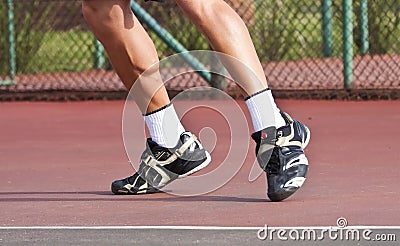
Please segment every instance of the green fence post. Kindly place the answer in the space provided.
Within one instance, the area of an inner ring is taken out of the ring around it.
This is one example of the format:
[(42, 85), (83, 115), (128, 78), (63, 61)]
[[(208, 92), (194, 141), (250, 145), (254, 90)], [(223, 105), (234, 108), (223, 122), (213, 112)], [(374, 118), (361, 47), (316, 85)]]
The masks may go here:
[(325, 57), (331, 57), (333, 53), (333, 49), (332, 28), (332, 1), (330, 0), (322, 0), (322, 25), (323, 45), (323, 53)]
[(344, 79), (344, 85), (345, 89), (349, 90), (352, 88), (353, 78), (353, 25), (352, 21), (353, 13), (353, 4), (352, 0), (343, 0), (342, 4), (343, 18), (343, 59), (344, 67), (343, 71)]
[(162, 27), (158, 24), (156, 20), (152, 17), (138, 4), (134, 1), (131, 1), (131, 8), (139, 20), (143, 22), (148, 25), (151, 30), (155, 32), (157, 36), (161, 39), (172, 49), (176, 52), (180, 54), (187, 63), (195, 69), (197, 73), (209, 83), (210, 83), (211, 79), (211, 75), (207, 68), (197, 59), (190, 54), (186, 48), (180, 43), (168, 32)]
[(367, 0), (360, 0), (360, 1), (359, 22), (361, 39), (361, 54), (364, 55), (368, 52), (369, 48), (369, 44), (368, 17), (368, 4)]
[(104, 52), (104, 48), (100, 42), (95, 38), (94, 43), (95, 41), (95, 65), (96, 69), (100, 69), (104, 67), (105, 61)]
[(1, 86), (2, 85), (8, 85), (13, 84), (15, 83), (16, 69), (16, 58), (15, 37), (14, 16), (14, 4), (13, 0), (7, 0), (7, 10), (8, 28), (9, 36), (8, 34), (9, 50), (9, 64), (10, 70), (9, 72), (10, 80), (2, 81), (0, 81)]

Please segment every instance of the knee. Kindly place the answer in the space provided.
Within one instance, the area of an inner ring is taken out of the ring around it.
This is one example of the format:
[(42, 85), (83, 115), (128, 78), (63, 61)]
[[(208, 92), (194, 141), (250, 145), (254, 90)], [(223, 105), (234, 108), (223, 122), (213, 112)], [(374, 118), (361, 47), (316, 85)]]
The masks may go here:
[(127, 20), (126, 16), (130, 13), (129, 0), (98, 0), (100, 1), (92, 0), (83, 0), (82, 3), (82, 13), (86, 21), (91, 29), (95, 35), (100, 41), (107, 40), (108, 36), (109, 37), (114, 35), (109, 35), (116, 32), (125, 25)]
[(236, 12), (233, 11), (230, 6), (226, 4), (223, 0), (194, 1), (190, 0), (176, 0), (180, 7), (188, 18), (198, 27), (201, 29), (207, 28), (210, 23), (221, 23), (222, 20), (226, 24), (228, 23), (237, 24)]
[(218, 15), (215, 8), (216, 1), (211, 0), (207, 1), (203, 1), (181, 0), (176, 0), (176, 1), (182, 10), (189, 19), (197, 26), (203, 26), (201, 25), (207, 21), (205, 20), (209, 20), (214, 17), (212, 16)]
[(84, 0), (82, 3), (82, 14), (90, 28), (98, 39), (103, 39), (103, 37), (106, 37), (106, 30), (111, 27), (112, 19), (107, 8), (103, 3), (103, 1)]
[(82, 12), (83, 16), (90, 26), (95, 25), (99, 21), (104, 20), (104, 17), (108, 17), (106, 14), (105, 8), (104, 8), (99, 5), (97, 1), (89, 0), (83, 0), (82, 3)]

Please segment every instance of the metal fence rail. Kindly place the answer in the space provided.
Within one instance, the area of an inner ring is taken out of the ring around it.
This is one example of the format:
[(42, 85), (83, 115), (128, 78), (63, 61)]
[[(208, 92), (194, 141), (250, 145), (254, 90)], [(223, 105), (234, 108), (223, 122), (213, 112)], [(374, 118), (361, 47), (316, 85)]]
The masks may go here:
[[(322, 98), (328, 90), (330, 98), (359, 91), (371, 93), (379, 92), (382, 98), (398, 98), (399, 93), (393, 93), (400, 90), (400, 21), (400, 0), (379, 1), (375, 0), (343, 0), (339, 1), (325, 0), (226, 0), (246, 22), (269, 81), (270, 87), (276, 91)], [(0, 100), (31, 99), (77, 99), (81, 97), (94, 98), (123, 97), (126, 92), (111, 67), (99, 42), (93, 37), (82, 16), (80, 1), (70, 0), (0, 0)], [(174, 1), (166, 1), (162, 4), (153, 2), (135, 1), (146, 11), (187, 50), (209, 49), (209, 45), (199, 32), (180, 12)], [(177, 91), (197, 85), (208, 85), (202, 76), (195, 74), (176, 77), (165, 85), (171, 91)], [(159, 38), (148, 23), (144, 23), (156, 45), (160, 59), (173, 54), (177, 51)], [(236, 84), (228, 83), (227, 91), (236, 96), (238, 92)]]

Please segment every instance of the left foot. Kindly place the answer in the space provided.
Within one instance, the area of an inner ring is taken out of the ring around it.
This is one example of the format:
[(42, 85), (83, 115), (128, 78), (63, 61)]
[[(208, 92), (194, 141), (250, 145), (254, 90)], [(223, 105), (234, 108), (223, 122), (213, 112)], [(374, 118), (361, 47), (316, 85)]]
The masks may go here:
[(127, 178), (121, 180), (113, 181), (111, 189), (114, 194), (145, 194), (157, 192), (171, 182), (179, 178), (183, 178), (196, 172), (204, 168), (210, 163), (211, 159), (209, 153), (205, 150), (197, 139), (196, 136), (189, 132), (184, 132), (180, 137), (178, 144), (173, 148), (165, 148), (160, 146), (149, 138), (147, 141), (146, 149), (141, 156), (141, 161), (138, 172)]

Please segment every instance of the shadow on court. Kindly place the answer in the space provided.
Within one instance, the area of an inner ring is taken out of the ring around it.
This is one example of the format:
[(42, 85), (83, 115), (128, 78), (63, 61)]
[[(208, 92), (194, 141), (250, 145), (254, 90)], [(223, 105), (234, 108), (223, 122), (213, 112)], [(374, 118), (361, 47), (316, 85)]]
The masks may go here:
[[(183, 197), (162, 193), (140, 196), (115, 196), (108, 190), (112, 181), (131, 175), (133, 170), (128, 161), (123, 145), (121, 123), (123, 102), (26, 103), (0, 103), (0, 182), (1, 226), (183, 226), (288, 226), (335, 226), (337, 218), (344, 217), (351, 226), (363, 225), (396, 226), (400, 220), (400, 171), (399, 167), (400, 153), (397, 148), (400, 131), (400, 101), (345, 102), (341, 101), (310, 101), (280, 100), (279, 106), (310, 127), (312, 133), (310, 145), (305, 150), (310, 162), (310, 169), (305, 186), (285, 202), (273, 203), (266, 198), (265, 175), (252, 182), (247, 181), (254, 161), (254, 143), (249, 140), (249, 151), (239, 172), (221, 188), (201, 196)], [(21, 240), (42, 238), (42, 246), (58, 238), (62, 242), (81, 237), (88, 242), (102, 241), (99, 245), (105, 245), (112, 241), (120, 244), (133, 242), (142, 243), (147, 239), (150, 245), (162, 241), (166, 244), (202, 242), (254, 242), (264, 244), (270, 243), (265, 241), (258, 242), (255, 232), (206, 233), (198, 232), (189, 234), (185, 231), (121, 231), (115, 230), (110, 232), (42, 231), (34, 236), (30, 230), (16, 236), (15, 231), (1, 231), (0, 242), (14, 237)], [(229, 131), (224, 126), (212, 125), (218, 137), (217, 145), (212, 154), (214, 167), (224, 160), (229, 144)], [(194, 113), (183, 124), (200, 130), (208, 116)], [(221, 101), (220, 106), (229, 110), (230, 106)], [(244, 103), (238, 102), (247, 117)], [(196, 105), (200, 103), (189, 101), (184, 103)], [(137, 139), (138, 143), (144, 144), (144, 139)], [(284, 241), (276, 245), (286, 245)], [(141, 126), (139, 121), (134, 127)]]

